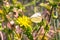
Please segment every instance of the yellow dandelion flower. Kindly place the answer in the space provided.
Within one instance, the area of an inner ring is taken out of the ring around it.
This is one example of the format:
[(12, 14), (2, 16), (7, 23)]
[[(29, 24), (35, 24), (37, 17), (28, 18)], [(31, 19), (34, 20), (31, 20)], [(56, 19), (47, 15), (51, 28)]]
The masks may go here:
[(32, 23), (29, 17), (25, 16), (21, 16), (23, 17), (18, 17), (16, 21), (17, 21), (18, 24), (20, 24), (20, 26), (26, 26), (24, 27), (31, 26)]
[(39, 35), (38, 38), (38, 40), (41, 40), (43, 36), (44, 35)]
[(47, 40), (48, 40), (48, 37), (45, 36), (44, 39)]
[(15, 33), (14, 38), (16, 40), (21, 40), (22, 37), (21, 34), (19, 34)]
[(3, 10), (0, 9), (0, 13), (3, 13)]

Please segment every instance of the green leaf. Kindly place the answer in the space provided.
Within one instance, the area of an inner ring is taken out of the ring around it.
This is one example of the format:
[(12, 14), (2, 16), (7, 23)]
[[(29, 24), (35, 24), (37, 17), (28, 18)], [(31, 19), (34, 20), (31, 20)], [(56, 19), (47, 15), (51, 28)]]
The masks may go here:
[(52, 18), (57, 19), (59, 17), (55, 15), (54, 14), (54, 13), (52, 13)]
[(45, 26), (44, 29), (46, 33), (49, 31), (50, 27), (50, 25), (49, 24)]
[(15, 4), (17, 3), (17, 0), (12, 0), (12, 3)]
[(40, 25), (39, 27), (38, 24), (33, 28), (34, 31), (39, 29)]
[(28, 27), (24, 30), (30, 33), (32, 32), (32, 27)]
[(8, 14), (10, 7), (3, 6), (3, 10), (6, 14), (7, 12)]
[(51, 6), (48, 4), (42, 3), (39, 5), (49, 10), (51, 10)]
[(53, 6), (57, 6), (57, 5), (60, 1), (60, 0), (49, 0), (49, 3)]
[(25, 33), (30, 40), (33, 40), (33, 37), (31, 33), (30, 33), (27, 29)]
[(15, 5), (15, 7), (24, 11), (25, 11), (25, 7), (21, 2), (17, 2)]
[(3, 30), (2, 26), (1, 28), (0, 26), (0, 31)]
[(8, 38), (6, 39), (11, 40), (12, 40), (9, 34), (8, 36), (7, 34)]

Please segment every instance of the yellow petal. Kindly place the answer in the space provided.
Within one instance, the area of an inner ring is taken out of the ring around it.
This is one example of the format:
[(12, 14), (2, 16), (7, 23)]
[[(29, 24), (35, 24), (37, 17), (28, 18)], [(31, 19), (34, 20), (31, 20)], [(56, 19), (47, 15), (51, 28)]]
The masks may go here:
[(0, 13), (3, 13), (3, 10), (0, 9)]

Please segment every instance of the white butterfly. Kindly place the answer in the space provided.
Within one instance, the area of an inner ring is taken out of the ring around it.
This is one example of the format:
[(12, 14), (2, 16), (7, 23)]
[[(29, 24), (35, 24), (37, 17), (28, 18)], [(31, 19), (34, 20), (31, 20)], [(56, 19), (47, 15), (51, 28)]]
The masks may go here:
[(42, 18), (41, 13), (38, 12), (38, 13), (33, 14), (31, 17), (31, 21), (35, 23), (37, 23), (41, 22)]

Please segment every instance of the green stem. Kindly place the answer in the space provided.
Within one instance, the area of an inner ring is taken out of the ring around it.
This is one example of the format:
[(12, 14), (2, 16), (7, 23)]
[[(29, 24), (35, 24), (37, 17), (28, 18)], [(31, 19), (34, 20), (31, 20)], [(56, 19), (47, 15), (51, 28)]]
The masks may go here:
[(49, 21), (50, 22), (52, 14), (53, 9), (53, 5), (50, 12)]

